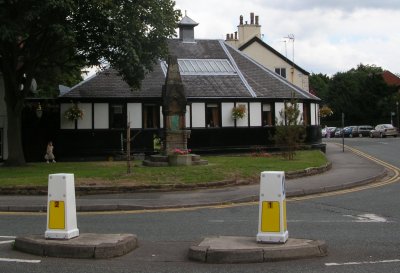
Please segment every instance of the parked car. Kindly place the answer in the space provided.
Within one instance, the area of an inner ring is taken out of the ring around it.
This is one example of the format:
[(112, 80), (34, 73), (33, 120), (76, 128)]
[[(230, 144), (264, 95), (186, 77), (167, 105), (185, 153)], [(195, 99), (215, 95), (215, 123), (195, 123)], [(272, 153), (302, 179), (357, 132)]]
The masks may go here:
[[(322, 137), (327, 138), (325, 137), (334, 137), (335, 133), (336, 127), (326, 127), (321, 130), (322, 136)], [(329, 136), (328, 136), (327, 132), (329, 132)]]
[(362, 137), (370, 136), (370, 131), (374, 129), (371, 125), (359, 125), (361, 126), (357, 126), (356, 132), (353, 132), (353, 136), (359, 135), (357, 136)]
[(335, 132), (334, 133), (334, 137), (337, 138), (342, 137), (343, 131), (345, 129), (341, 128), (336, 128)]
[(343, 130), (344, 137), (352, 137), (356, 135), (357, 126), (347, 126), (349, 127), (345, 127)]
[(398, 133), (397, 130), (398, 129), (392, 126), (394, 125), (388, 124), (379, 124), (374, 129), (370, 131), (370, 136), (371, 138), (376, 137), (383, 137), (390, 136), (397, 137)]

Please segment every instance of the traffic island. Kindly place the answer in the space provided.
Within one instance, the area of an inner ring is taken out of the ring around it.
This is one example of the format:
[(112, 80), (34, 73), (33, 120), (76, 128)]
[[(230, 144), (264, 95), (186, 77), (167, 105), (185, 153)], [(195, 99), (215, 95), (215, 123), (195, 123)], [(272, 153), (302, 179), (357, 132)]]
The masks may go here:
[(217, 237), (210, 237), (206, 238), (198, 245), (190, 247), (188, 255), (191, 260), (207, 263), (253, 263), (272, 262), (286, 260), (311, 258), (318, 257), (322, 257), (327, 255), (327, 246), (324, 241), (316, 240), (301, 239), (289, 238), (284, 245), (278, 243), (270, 244), (257, 243), (254, 237), (219, 236)]
[(133, 234), (103, 234), (87, 233), (85, 234), (81, 234), (77, 237), (67, 240), (51, 239), (47, 239), (42, 235), (31, 235), (16, 237), (14, 246), (19, 251), (41, 256), (68, 258), (102, 259), (122, 256), (137, 248), (138, 244), (137, 236)]

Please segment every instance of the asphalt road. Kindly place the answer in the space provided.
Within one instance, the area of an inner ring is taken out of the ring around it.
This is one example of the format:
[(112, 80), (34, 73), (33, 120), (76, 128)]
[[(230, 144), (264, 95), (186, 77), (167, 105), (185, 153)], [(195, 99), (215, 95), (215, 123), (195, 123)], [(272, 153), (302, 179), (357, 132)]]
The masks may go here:
[[(258, 272), (399, 272), (400, 264), (400, 201), (399, 197), (400, 183), (395, 183), (386, 186), (336, 195), (288, 202), (287, 213), (289, 236), (293, 238), (322, 239), (328, 243), (329, 256), (323, 258), (259, 264), (215, 265), (197, 263), (186, 260), (187, 250), (190, 245), (200, 241), (204, 236), (221, 235), (255, 236), (257, 232), (258, 205), (252, 204), (230, 207), (220, 207), (201, 209), (124, 213), (96, 214), (78, 214), (78, 226), (81, 232), (112, 233), (133, 233), (138, 235), (140, 248), (125, 256), (108, 260), (78, 260), (37, 257), (12, 250), (12, 236), (44, 233), (46, 224), (46, 214), (0, 214), (0, 272), (89, 272)], [(400, 163), (396, 156), (400, 150), (400, 139), (382, 139), (357, 138), (346, 139), (346, 143), (400, 168)]]
[[(400, 137), (372, 138), (364, 137), (362, 138), (345, 138), (344, 141), (345, 144), (358, 149), (373, 156), (391, 164), (397, 167), (400, 167)], [(329, 139), (323, 139), (327, 142), (333, 142), (342, 143), (342, 139), (338, 138), (333, 138)]]

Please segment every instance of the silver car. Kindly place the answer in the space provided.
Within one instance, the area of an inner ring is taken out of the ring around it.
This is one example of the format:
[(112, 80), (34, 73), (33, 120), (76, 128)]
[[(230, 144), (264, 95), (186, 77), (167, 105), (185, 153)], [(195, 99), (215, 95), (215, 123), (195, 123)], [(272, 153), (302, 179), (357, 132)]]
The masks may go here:
[(390, 124), (380, 124), (376, 126), (375, 129), (370, 131), (370, 136), (371, 138), (375, 137), (379, 137), (384, 138), (382, 137), (390, 136), (397, 137), (398, 134), (397, 129)]

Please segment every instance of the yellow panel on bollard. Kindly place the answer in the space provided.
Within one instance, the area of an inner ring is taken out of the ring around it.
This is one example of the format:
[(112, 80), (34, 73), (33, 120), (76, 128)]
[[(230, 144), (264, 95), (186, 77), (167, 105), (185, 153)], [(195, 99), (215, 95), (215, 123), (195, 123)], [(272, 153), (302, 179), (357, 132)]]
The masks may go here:
[(260, 182), (259, 220), (259, 225), (257, 237), (257, 242), (264, 243), (285, 243), (288, 238), (286, 215), (286, 206), (285, 183), (285, 173), (280, 171), (278, 172), (262, 172)]
[(261, 231), (264, 232), (279, 232), (280, 230), (280, 207), (279, 202), (264, 201), (263, 203), (262, 201), (262, 214)]
[(48, 194), (47, 217), (47, 228), (45, 234), (45, 239), (70, 239), (79, 236), (79, 231), (77, 227), (75, 193), (74, 178), (74, 174), (67, 174), (62, 173), (58, 174), (50, 174), (48, 184)]
[(52, 229), (64, 229), (65, 227), (65, 209), (64, 202), (62, 201), (50, 201), (49, 210), (49, 228)]

